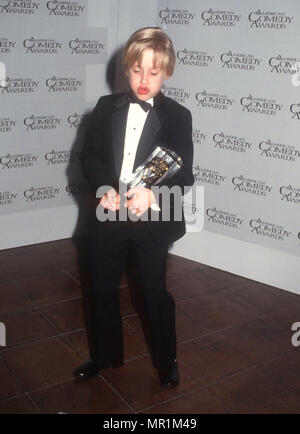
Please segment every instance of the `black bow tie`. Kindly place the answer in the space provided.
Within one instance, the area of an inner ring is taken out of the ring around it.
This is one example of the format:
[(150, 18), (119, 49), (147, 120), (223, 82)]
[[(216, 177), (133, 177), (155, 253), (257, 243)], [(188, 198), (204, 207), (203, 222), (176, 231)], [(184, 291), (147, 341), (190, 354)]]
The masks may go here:
[(148, 102), (139, 100), (132, 92), (131, 92), (127, 94), (127, 102), (132, 103), (136, 103), (140, 105), (145, 112), (149, 111), (152, 107), (153, 106), (149, 103)]

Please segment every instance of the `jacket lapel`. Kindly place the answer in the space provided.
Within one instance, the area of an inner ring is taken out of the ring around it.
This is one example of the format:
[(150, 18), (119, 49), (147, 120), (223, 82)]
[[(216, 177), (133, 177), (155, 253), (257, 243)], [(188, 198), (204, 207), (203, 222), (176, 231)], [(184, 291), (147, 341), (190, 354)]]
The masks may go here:
[[(147, 117), (140, 139), (138, 146), (135, 160), (134, 164), (133, 171), (145, 160), (154, 149), (153, 143), (159, 131), (165, 123), (167, 116), (167, 112), (164, 108), (165, 96), (160, 92), (154, 99), (154, 104)], [(157, 143), (157, 146), (162, 144)]]
[(154, 140), (154, 139), (161, 127), (161, 123), (155, 110), (156, 109), (151, 109), (148, 115), (141, 135), (137, 149), (134, 165), (133, 167), (133, 171), (141, 164), (152, 151), (151, 146)]
[[(154, 99), (154, 105), (147, 117), (140, 139), (138, 146), (133, 169), (134, 171), (149, 155), (153, 149), (153, 144), (154, 140), (167, 118), (167, 111), (164, 106), (165, 100), (164, 95), (160, 92)], [(129, 105), (126, 99), (126, 94), (122, 94), (114, 103), (115, 109), (112, 114), (112, 131), (114, 155), (114, 164), (117, 177), (121, 176), (120, 175), (123, 159), (126, 127)]]
[(115, 171), (118, 179), (120, 175), (123, 158), (126, 127), (129, 105), (126, 101), (126, 94), (123, 94), (120, 98), (115, 101), (115, 110), (112, 114), (112, 135), (113, 139), (114, 161)]

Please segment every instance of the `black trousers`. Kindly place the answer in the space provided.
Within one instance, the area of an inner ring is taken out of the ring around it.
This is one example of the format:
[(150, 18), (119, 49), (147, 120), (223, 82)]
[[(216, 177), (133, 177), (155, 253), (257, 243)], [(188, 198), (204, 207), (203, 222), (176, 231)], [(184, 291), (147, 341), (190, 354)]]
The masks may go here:
[(123, 360), (124, 356), (122, 323), (121, 319), (118, 288), (126, 264), (126, 260), (129, 250), (133, 249), (136, 257), (147, 322), (149, 326), (149, 335), (153, 364), (158, 369), (166, 369), (176, 357), (175, 306), (174, 298), (166, 291), (166, 263), (168, 251), (168, 245), (159, 244), (153, 239), (144, 222), (140, 221), (135, 222), (129, 221), (124, 222), (112, 221), (101, 222), (96, 221), (92, 230), (92, 277), (90, 305), (90, 346), (92, 358), (101, 365), (110, 363), (117, 360)]

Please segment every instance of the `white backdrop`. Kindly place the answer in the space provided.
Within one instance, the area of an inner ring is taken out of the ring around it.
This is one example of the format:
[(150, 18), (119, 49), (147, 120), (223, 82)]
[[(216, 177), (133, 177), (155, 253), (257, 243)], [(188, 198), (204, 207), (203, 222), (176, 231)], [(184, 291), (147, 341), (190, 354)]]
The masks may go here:
[(300, 89), (293, 84), (291, 79), (298, 61), (300, 68), (300, 55), (296, 42), (300, 37), (300, 4), (294, 0), (285, 2), (257, 1), (242, 4), (238, 1), (200, 1), (158, 0), (158, 24), (166, 28), (176, 46), (177, 62), (176, 75), (165, 86), (164, 93), (189, 107), (193, 113), (195, 153), (194, 172), (198, 185), (205, 185), (205, 228), (210, 231), (299, 256), (300, 160)]
[[(300, 36), (300, 3), (296, 0), (257, 0), (247, 3), (236, 0), (186, 0), (75, 1), (42, 3), (30, 13), (2, 8), (10, 2), (0, 0), (1, 33), (0, 37), (1, 57), (8, 65), (8, 74), (15, 88), (31, 88), (32, 92), (0, 92), (1, 147), (1, 187), (0, 210), (1, 248), (5, 248), (71, 236), (77, 221), (78, 202), (84, 200), (87, 185), (79, 176), (77, 154), (87, 113), (101, 94), (111, 92), (105, 74), (112, 55), (119, 50), (132, 32), (142, 26), (161, 25), (173, 39), (177, 56), (177, 64), (174, 76), (165, 85), (163, 92), (188, 107), (193, 115), (195, 153), (194, 172), (198, 184), (205, 187), (205, 229), (200, 233), (189, 233), (172, 247), (174, 253), (291, 291), (299, 293), (300, 269), (299, 264), (300, 144), (300, 88), (292, 78), (300, 58), (297, 42)], [(116, 91), (124, 89), (124, 81), (117, 66)], [(67, 2), (71, 13), (67, 16), (63, 6)], [(34, 52), (34, 48), (50, 52)]]
[(258, 0), (246, 3), (238, 1), (167, 1), (159, 0), (157, 6), (157, 24), (164, 27), (173, 39), (177, 54), (177, 74), (166, 84), (165, 93), (189, 107), (193, 113), (195, 153), (194, 172), (198, 184), (205, 186), (205, 231), (200, 234), (190, 234), (175, 246), (174, 251), (190, 258), (289, 290), (300, 293), (299, 255), (300, 243), (299, 209), (300, 205), (300, 100), (299, 73), (295, 75), (300, 58), (297, 42), (300, 38), (300, 4), (296, 0), (278, 1)]
[(100, 95), (113, 91), (113, 77), (107, 72), (112, 70), (111, 60), (116, 49), (118, 0), (88, 0), (18, 1), (0, 0), (0, 62), (6, 65), (7, 81), (0, 88), (0, 249), (70, 237), (78, 225), (80, 204), (80, 220), (84, 222), (83, 210), (89, 193), (87, 184), (81, 174), (78, 158), (88, 115)]

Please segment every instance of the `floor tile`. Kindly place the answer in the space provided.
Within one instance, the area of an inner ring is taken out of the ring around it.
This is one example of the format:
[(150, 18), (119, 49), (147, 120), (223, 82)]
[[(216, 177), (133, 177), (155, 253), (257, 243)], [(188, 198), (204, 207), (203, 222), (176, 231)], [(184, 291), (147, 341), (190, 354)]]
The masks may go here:
[(300, 346), (294, 351), (289, 353), (265, 365), (264, 366), (268, 372), (278, 385), (281, 385), (288, 388), (296, 393), (300, 397)]
[(208, 267), (204, 264), (199, 264), (199, 262), (193, 261), (186, 258), (171, 254), (169, 254), (167, 260), (167, 273), (170, 274), (180, 274), (183, 272), (188, 272), (190, 271), (202, 269)]
[(228, 410), (208, 391), (204, 389), (200, 389), (191, 393), (187, 393), (180, 397), (172, 400), (166, 403), (155, 406), (150, 409), (144, 411), (141, 413), (150, 414), (217, 414), (221, 414), (228, 413)]
[(169, 292), (173, 295), (176, 301), (197, 297), (204, 294), (209, 293), (213, 291), (217, 291), (223, 288), (222, 284), (215, 285), (205, 276), (201, 276), (201, 270), (197, 273), (186, 273), (184, 272), (180, 275), (172, 275), (167, 276), (167, 288)]
[(143, 356), (143, 357), (132, 360), (121, 367), (117, 369), (110, 368), (105, 370), (103, 375), (118, 391), (133, 408), (138, 411), (183, 393), (191, 389), (194, 383), (187, 374), (182, 371), (180, 372), (181, 378), (179, 386), (172, 389), (166, 389), (160, 386), (157, 372), (153, 367), (149, 356)]
[(57, 272), (29, 279), (18, 281), (15, 284), (18, 288), (30, 298), (35, 305), (47, 304), (72, 298), (81, 296), (82, 292), (79, 283), (69, 276), (64, 272)]
[(148, 353), (148, 348), (143, 337), (142, 337), (136, 333), (129, 327), (125, 324), (123, 326), (124, 352), (125, 361), (134, 357)]
[(191, 378), (197, 383), (204, 385), (217, 381), (227, 376), (248, 368), (254, 365), (254, 362), (249, 360), (247, 357), (240, 352), (226, 339), (217, 339), (213, 336), (209, 336), (204, 338), (199, 339), (178, 346), (178, 363)]
[(43, 252), (49, 253), (53, 253), (54, 254), (63, 250), (73, 249), (77, 250), (76, 245), (77, 242), (72, 238), (68, 238), (64, 239), (58, 240), (42, 243), (39, 243), (34, 246), (36, 250)]
[(138, 314), (134, 314), (132, 315), (123, 319), (124, 324), (128, 325), (134, 332), (138, 334), (140, 338), (144, 339), (145, 337), (141, 319), (139, 315)]
[(292, 325), (300, 321), (300, 308), (298, 300), (296, 304), (294, 301), (293, 306), (280, 308), (276, 312), (272, 312), (272, 313), (264, 316), (263, 319), (274, 326), (276, 328), (280, 329), (284, 333), (285, 333), (291, 337), (295, 333), (292, 330)]
[(87, 381), (73, 380), (38, 391), (30, 393), (30, 395), (39, 408), (42, 413), (57, 413), (61, 411), (72, 414), (94, 413), (95, 414), (100, 413), (109, 414), (120, 413), (124, 414), (133, 412), (129, 407), (101, 378), (97, 378)]
[(37, 245), (35, 244), (36, 245), (32, 245), (17, 247), (16, 248), (4, 249), (0, 250), (0, 259), (4, 259), (3, 258), (7, 259), (12, 257), (13, 256), (17, 259), (21, 259), (25, 256), (38, 253), (37, 252)]
[[(59, 240), (56, 242), (38, 244), (37, 247), (40, 252), (45, 255), (52, 259), (60, 270), (67, 270), (74, 267), (78, 267), (80, 262), (80, 258), (86, 253), (86, 246), (83, 244), (77, 243), (75, 239), (67, 239), (65, 240)], [(83, 248), (85, 250), (83, 253)]]
[(0, 403), (2, 399), (10, 397), (18, 394), (22, 391), (16, 380), (14, 375), (9, 369), (4, 359), (0, 357), (0, 385), (1, 383), (0, 392)]
[(198, 322), (201, 326), (209, 330), (214, 331), (222, 329), (226, 327), (241, 323), (256, 317), (254, 313), (234, 302), (229, 300), (224, 293), (221, 291), (205, 295), (198, 298), (184, 301), (177, 303), (177, 307), (188, 315), (194, 320)]
[(239, 285), (249, 281), (249, 280), (243, 277), (221, 270), (211, 267), (207, 267), (203, 269), (195, 269), (192, 275), (194, 276), (197, 274), (209, 285), (216, 288), (226, 288), (234, 286), (239, 284)]
[(84, 328), (84, 330), (68, 333), (64, 336), (64, 340), (66, 340), (84, 360), (88, 360), (91, 358), (89, 350), (88, 340), (86, 331)]
[(77, 299), (54, 304), (46, 307), (42, 307), (39, 311), (57, 328), (60, 333), (63, 333), (73, 331), (84, 328), (86, 324), (84, 314), (84, 308), (83, 303), (81, 298)]
[(178, 307), (176, 310), (176, 325), (177, 343), (204, 335), (208, 332), (208, 329), (204, 328), (199, 322), (187, 314)]
[(292, 413), (300, 411), (300, 404), (299, 395), (279, 384), (261, 368), (257, 367), (245, 372), (240, 373), (218, 382), (209, 389), (221, 402), (233, 412), (240, 413), (261, 413), (265, 414), (274, 413)]
[(23, 396), (19, 396), (8, 399), (2, 400), (0, 402), (0, 414), (36, 414), (40, 413), (39, 411), (28, 395), (21, 395)]
[(28, 255), (23, 255), (21, 256), (12, 254), (5, 257), (5, 261), (1, 261), (0, 266), (0, 283), (10, 282), (29, 278), (53, 272), (58, 271), (58, 267), (55, 263), (53, 258), (49, 258), (48, 255), (39, 252), (35, 252)]
[(82, 237), (76, 239), (68, 239), (0, 251), (0, 321), (6, 325), (7, 347), (0, 347), (0, 413), (86, 413), (111, 414), (137, 412), (156, 414), (249, 413), (300, 413), (300, 347), (292, 346), (292, 323), (300, 321), (300, 296), (174, 255), (170, 254), (167, 261), (167, 288), (176, 300), (177, 353), (181, 380), (177, 388), (165, 389), (160, 386), (157, 372), (153, 367), (145, 340), (141, 319), (145, 322), (144, 306), (141, 300), (141, 290), (135, 278), (136, 267), (129, 259), (119, 290), (124, 339), (125, 364), (117, 369), (107, 368), (95, 379), (83, 383), (73, 378), (73, 370), (90, 357), (86, 333), (87, 293), (90, 287), (89, 254), (88, 238)]
[(35, 311), (29, 311), (12, 315), (11, 315), (4, 319), (5, 324), (6, 328), (6, 349), (12, 346), (23, 344), (52, 336), (57, 335), (56, 329), (48, 322), (44, 316), (39, 313)]
[(6, 315), (14, 313), (23, 311), (32, 307), (32, 303), (30, 299), (13, 283), (7, 283), (1, 284), (0, 282), (0, 315)]
[(82, 361), (80, 357), (76, 355), (75, 351), (59, 337), (57, 338), (52, 338), (24, 346), (20, 348), (8, 350), (4, 355), (7, 366), (24, 392), (29, 391), (57, 383), (72, 377), (72, 372)]
[(226, 291), (226, 296), (231, 300), (245, 307), (253, 309), (259, 315), (271, 313), (283, 308), (292, 308), (298, 305), (298, 311), (300, 311), (300, 296), (298, 296), (276, 288), (256, 282), (250, 281)]
[(261, 319), (256, 319), (256, 320), (230, 328), (230, 329), (220, 332), (227, 337), (235, 348), (255, 362), (264, 362), (272, 359), (290, 351), (293, 349), (290, 340), (288, 336), (265, 321)]
[(120, 307), (121, 313), (122, 316), (134, 313), (136, 313), (136, 311), (133, 305), (132, 294), (132, 290), (127, 286), (125, 287), (121, 287), (119, 290)]

